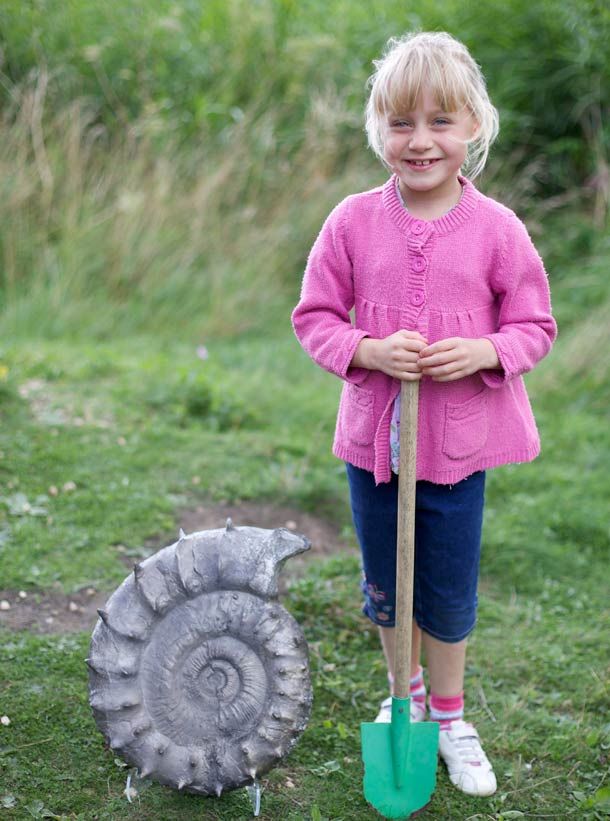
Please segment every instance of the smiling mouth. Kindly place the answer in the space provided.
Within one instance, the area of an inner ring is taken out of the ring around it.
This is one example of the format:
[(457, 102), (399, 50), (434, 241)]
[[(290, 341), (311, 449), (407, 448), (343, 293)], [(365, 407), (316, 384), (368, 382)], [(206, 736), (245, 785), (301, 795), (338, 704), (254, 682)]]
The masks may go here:
[(421, 168), (425, 168), (429, 167), (439, 161), (438, 157), (433, 159), (420, 160), (410, 159), (405, 159), (406, 164), (412, 167)]

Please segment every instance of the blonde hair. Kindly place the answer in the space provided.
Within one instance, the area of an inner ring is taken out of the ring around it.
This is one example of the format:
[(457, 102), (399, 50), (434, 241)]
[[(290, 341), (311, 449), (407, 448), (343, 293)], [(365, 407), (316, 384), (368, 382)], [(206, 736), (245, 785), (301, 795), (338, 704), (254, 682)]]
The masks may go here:
[(468, 108), (479, 127), (468, 143), (465, 167), (472, 178), (476, 177), (484, 168), (491, 145), (498, 133), (499, 116), (488, 95), (485, 80), (479, 67), (463, 44), (446, 32), (417, 32), (389, 40), (382, 58), (374, 62), (376, 72), (369, 78), (370, 92), (366, 108), (366, 130), (370, 147), (384, 163), (384, 133), (388, 116), (413, 111), (423, 85), (429, 86), (439, 106), (447, 112)]

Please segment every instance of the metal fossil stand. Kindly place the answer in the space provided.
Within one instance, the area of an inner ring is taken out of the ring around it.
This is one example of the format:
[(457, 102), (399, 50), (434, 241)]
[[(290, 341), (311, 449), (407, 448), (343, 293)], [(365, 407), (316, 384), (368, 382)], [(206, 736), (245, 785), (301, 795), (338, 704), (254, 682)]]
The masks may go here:
[(112, 749), (134, 768), (129, 774), (125, 792), (129, 801), (149, 779), (186, 792), (208, 796), (247, 786), (256, 816), (261, 801), (258, 779), (289, 753), (308, 723), (312, 700), (307, 644), (296, 620), (278, 602), (277, 575), (285, 559), (309, 549), (308, 539), (284, 529), (268, 530), (252, 527), (234, 527), (229, 519), (225, 528), (180, 535), (179, 540), (135, 566), (134, 571), (111, 596), (93, 631), (89, 656), (89, 699), (97, 725)]

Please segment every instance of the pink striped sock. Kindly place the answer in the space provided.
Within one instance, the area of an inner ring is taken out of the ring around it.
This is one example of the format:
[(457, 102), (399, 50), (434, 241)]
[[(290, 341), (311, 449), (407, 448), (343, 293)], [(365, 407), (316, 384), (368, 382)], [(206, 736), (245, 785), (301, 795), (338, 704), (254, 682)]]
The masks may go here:
[(410, 697), (414, 703), (419, 704), (425, 711), (426, 695), (426, 689), (423, 676), (423, 668), (419, 666), (417, 674), (410, 678)]
[(459, 695), (451, 697), (441, 697), (431, 692), (430, 701), (430, 720), (440, 722), (440, 730), (445, 730), (450, 729), (451, 722), (457, 720), (462, 719), (464, 714), (464, 695), (462, 691)]
[[(423, 676), (423, 668), (419, 666), (417, 674), (410, 678), (410, 690), (409, 695), (412, 701), (420, 705), (425, 708), (426, 695), (427, 693)], [(391, 691), (393, 692), (393, 688), (394, 680), (392, 675), (388, 672), (388, 680), (390, 684)]]

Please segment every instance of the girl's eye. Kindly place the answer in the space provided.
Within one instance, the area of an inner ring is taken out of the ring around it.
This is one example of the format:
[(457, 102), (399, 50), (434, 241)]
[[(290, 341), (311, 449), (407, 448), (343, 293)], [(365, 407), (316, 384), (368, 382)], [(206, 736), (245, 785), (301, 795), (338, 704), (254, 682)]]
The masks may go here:
[(434, 123), (437, 125), (446, 125), (450, 124), (450, 120), (446, 118), (441, 117), (434, 119)]

